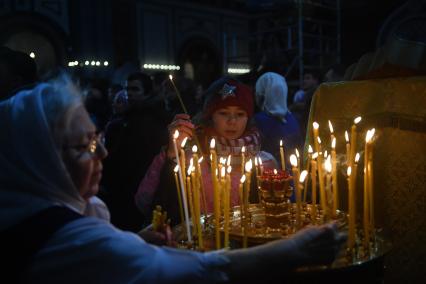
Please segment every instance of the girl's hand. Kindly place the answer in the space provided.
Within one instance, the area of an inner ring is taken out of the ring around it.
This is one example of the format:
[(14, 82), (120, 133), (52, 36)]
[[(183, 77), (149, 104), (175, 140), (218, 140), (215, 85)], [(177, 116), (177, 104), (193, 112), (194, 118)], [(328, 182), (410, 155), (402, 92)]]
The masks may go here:
[(190, 116), (186, 114), (177, 114), (169, 125), (168, 127), (169, 137), (169, 143), (167, 151), (167, 156), (171, 159), (175, 157), (175, 154), (173, 142), (173, 136), (176, 130), (180, 131), (179, 132), (179, 136), (176, 141), (176, 142), (178, 149), (179, 149), (184, 138), (187, 137), (191, 140), (193, 133), (193, 131), (195, 127), (190, 120)]

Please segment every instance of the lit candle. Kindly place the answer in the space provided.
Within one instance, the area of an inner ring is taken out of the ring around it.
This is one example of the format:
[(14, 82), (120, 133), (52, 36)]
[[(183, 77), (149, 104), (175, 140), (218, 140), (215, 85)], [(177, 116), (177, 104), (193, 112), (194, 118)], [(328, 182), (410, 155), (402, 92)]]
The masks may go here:
[(324, 183), (323, 164), (323, 155), (321, 151), (321, 141), (320, 137), (317, 137), (317, 148), (319, 149), (317, 161), (318, 161), (318, 165), (317, 167), (318, 173), (318, 177), (320, 192), (320, 203), (323, 210), (324, 217), (328, 216), (327, 215), (327, 209), (325, 205), (326, 204), (325, 197), (325, 187)]
[(312, 153), (311, 168), (311, 191), (312, 197), (311, 195), (312, 203), (312, 210), (311, 215), (312, 213), (312, 219), (315, 224), (316, 218), (316, 213), (317, 193), (317, 182), (316, 178), (317, 174), (316, 175), (317, 169), (317, 164), (316, 160), (318, 156), (318, 154), (316, 151), (313, 155)]
[(185, 137), (182, 141), (180, 147), (180, 157), (181, 161), (180, 165), (182, 166), (182, 175), (183, 175), (185, 190), (187, 186), (186, 183), (187, 179), (186, 178), (186, 157), (184, 148), (187, 141), (188, 137)]
[(187, 191), (187, 196), (189, 203), (190, 214), (193, 225), (194, 235), (197, 233), (196, 230), (196, 225), (195, 221), (193, 193), (193, 189), (191, 185), (191, 174), (193, 165), (192, 158), (189, 166), (187, 170), (187, 175), (186, 179), (187, 183), (186, 185)]
[(331, 138), (330, 136), (330, 141), (332, 141), (334, 137), (334, 130), (332, 124), (330, 120), (328, 120), (329, 130), (330, 130), (330, 134)]
[(173, 136), (173, 142), (176, 159), (177, 165), (178, 163), (178, 168), (180, 183), (183, 202), (184, 211), (186, 228), (187, 236), (189, 242), (192, 242), (192, 236), (191, 236), (189, 220), (188, 206), (185, 192), (185, 188), (183, 182), (183, 177), (181, 164), (179, 156), (179, 154), (176, 141), (179, 136), (179, 132), (180, 131), (176, 130)]
[[(299, 187), (298, 189), (299, 193), (299, 200), (301, 197), (301, 192), (303, 189), (303, 184), (305, 180), (308, 173), (308, 171), (307, 170), (303, 170), (300, 174), (298, 183)], [(301, 207), (299, 209), (301, 212)]]
[(230, 175), (232, 170), (232, 168), (229, 164), (227, 167), (227, 171), (225, 184), (224, 205), (224, 246), (225, 248), (229, 248), (229, 237), (230, 217), (230, 199), (231, 183), (231, 179)]
[(293, 179), (296, 197), (296, 223), (298, 228), (302, 227), (301, 226), (301, 197), (299, 188), (299, 172), (297, 162), (297, 158), (294, 154), (290, 155), (290, 163), (292, 166)]
[(327, 198), (326, 199), (327, 203), (327, 207), (329, 207), (328, 204), (330, 203), (331, 197), (331, 190), (332, 168), (331, 155), (327, 156), (325, 163), (326, 177), (326, 194)]
[(314, 145), (315, 151), (319, 153), (320, 151), (318, 142), (319, 132), (319, 124), (317, 122), (313, 122), (313, 133)]
[(345, 131), (345, 135), (346, 147), (346, 158), (347, 166), (350, 166), (350, 143), (348, 131)]
[[(312, 156), (313, 150), (312, 146), (310, 145), (308, 145), (308, 159), (306, 165), (306, 169), (308, 173), (310, 173), (311, 163)], [(308, 179), (309, 178), (305, 179), (304, 188), (304, 192), (303, 201), (305, 204), (307, 197), (307, 193), (308, 189), (307, 184), (308, 186)]]
[(202, 205), (204, 215), (206, 216), (207, 214), (207, 207), (205, 194), (204, 190), (203, 177), (201, 173), (201, 162), (203, 161), (203, 157), (198, 158), (198, 149), (197, 145), (193, 145), (192, 149), (194, 162), (195, 161), (197, 161), (196, 170), (196, 178), (199, 185), (200, 196), (202, 201)]
[(247, 176), (243, 175), (240, 180), (240, 189), (242, 193), (242, 200), (240, 209), (241, 217), (241, 221), (243, 237), (243, 248), (247, 248), (248, 244), (247, 231), (247, 220), (248, 210), (246, 202), (245, 202), (247, 194), (247, 189), (245, 185), (246, 177)]
[(353, 248), (355, 243), (355, 221), (353, 209), (354, 203), (354, 194), (353, 185), (351, 181), (351, 177), (352, 169), (350, 166), (347, 168), (348, 192), (349, 199), (348, 202), (348, 216), (349, 214), (348, 221), (348, 247), (351, 252)]
[(179, 166), (177, 164), (174, 169), (175, 184), (176, 184), (177, 193), (179, 208), (180, 218), (181, 222), (184, 222), (184, 217), (182, 205), (182, 200), (181, 196), (179, 183), (178, 178), (178, 170)]
[(350, 166), (353, 163), (356, 151), (357, 145), (357, 129), (356, 125), (360, 122), (362, 118), (359, 116), (354, 119), (354, 123), (351, 128), (350, 154)]
[(331, 156), (332, 162), (332, 179), (333, 199), (333, 211), (332, 209), (333, 216), (336, 216), (336, 211), (338, 210), (339, 206), (339, 193), (338, 188), (337, 171), (337, 167), (336, 150), (335, 152), (336, 144), (336, 139), (337, 138), (333, 137), (332, 144)]
[(213, 138), (210, 143), (211, 166), (211, 176), (213, 184), (213, 189), (214, 205), (213, 203), (214, 211), (214, 217), (215, 237), (216, 249), (220, 249), (220, 242), (221, 244), (220, 236), (220, 232), (219, 228), (220, 224), (220, 202), (219, 197), (220, 191), (216, 173), (217, 171), (217, 158), (215, 148), (215, 139)]
[(285, 158), (284, 153), (283, 142), (284, 141), (280, 140), (280, 150), (281, 166), (282, 170), (285, 171)]
[(244, 145), (241, 149), (241, 172), (242, 176), (244, 174), (245, 158), (245, 149), (246, 149)]
[(260, 175), (263, 175), (263, 166), (261, 157), (259, 156), (258, 158), (260, 171)]
[(248, 233), (248, 225), (250, 217), (249, 216), (249, 205), (250, 205), (249, 201), (251, 182), (251, 177), (252, 163), (251, 159), (245, 164), (246, 178), (243, 191), (244, 207), (245, 224), (244, 228), (245, 236), (243, 240), (243, 247), (247, 247), (248, 245), (248, 241), (247, 237)]
[(301, 170), (300, 156), (299, 152), (297, 148), (295, 148), (295, 153), (297, 160), (297, 167), (299, 171), (300, 174)]
[(369, 208), (370, 225), (370, 229), (371, 235), (374, 239), (375, 232), (374, 227), (375, 229), (375, 225), (374, 204), (374, 181), (373, 160), (373, 153), (372, 148), (369, 154), (368, 165), (367, 167), (369, 172), (368, 177)]

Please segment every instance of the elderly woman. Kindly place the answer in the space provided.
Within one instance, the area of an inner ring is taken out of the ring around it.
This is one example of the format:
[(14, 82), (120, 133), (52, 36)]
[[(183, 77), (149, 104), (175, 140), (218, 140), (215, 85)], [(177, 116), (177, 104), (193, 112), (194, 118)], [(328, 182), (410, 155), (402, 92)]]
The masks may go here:
[(289, 158), (290, 154), (294, 153), (296, 148), (301, 152), (303, 145), (302, 134), (298, 123), (294, 115), (287, 109), (287, 96), (288, 90), (285, 78), (277, 73), (272, 72), (268, 72), (260, 76), (256, 82), (255, 99), (257, 108), (261, 110), (254, 115), (254, 121), (262, 137), (262, 148), (274, 155), (275, 158), (280, 159), (279, 146), (280, 140), (283, 140), (283, 144), (285, 151), (286, 168), (289, 168)]
[(328, 262), (333, 259), (342, 240), (333, 225), (308, 229), (289, 240), (278, 241), (251, 249), (205, 253), (156, 247), (148, 244), (135, 234), (121, 231), (102, 219), (83, 215), (91, 197), (97, 193), (102, 166), (101, 161), (107, 154), (83, 105), (77, 88), (67, 80), (61, 79), (53, 82), (41, 84), (31, 90), (21, 92), (0, 104), (0, 120), (2, 124), (0, 140), (0, 235), (2, 242), (2, 257), (8, 260), (3, 266), (3, 277), (12, 277), (12, 283), (19, 280), (30, 283), (149, 283), (212, 283), (238, 279), (242, 274), (249, 277), (270, 275), (272, 271), (281, 271), (303, 264)]

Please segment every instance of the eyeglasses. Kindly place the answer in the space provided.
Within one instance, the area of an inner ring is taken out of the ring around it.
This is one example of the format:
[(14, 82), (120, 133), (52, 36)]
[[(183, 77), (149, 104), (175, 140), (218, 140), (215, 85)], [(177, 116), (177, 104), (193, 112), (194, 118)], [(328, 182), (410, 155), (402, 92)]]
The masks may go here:
[(105, 145), (105, 139), (103, 133), (99, 133), (99, 134), (93, 136), (87, 144), (69, 145), (64, 147), (64, 149), (72, 149), (78, 152), (77, 159), (78, 159), (82, 158), (85, 154), (89, 154), (90, 158), (94, 158), (100, 153), (97, 151), (104, 149)]

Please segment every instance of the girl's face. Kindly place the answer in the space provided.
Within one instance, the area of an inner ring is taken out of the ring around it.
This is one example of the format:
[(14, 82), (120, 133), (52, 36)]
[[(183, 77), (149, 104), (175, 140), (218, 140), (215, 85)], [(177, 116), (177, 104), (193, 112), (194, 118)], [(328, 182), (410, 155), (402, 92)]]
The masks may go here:
[(213, 126), (217, 133), (221, 136), (228, 139), (237, 139), (241, 137), (245, 130), (247, 125), (248, 117), (247, 112), (241, 108), (237, 106), (230, 106), (218, 109), (214, 112), (212, 116)]

